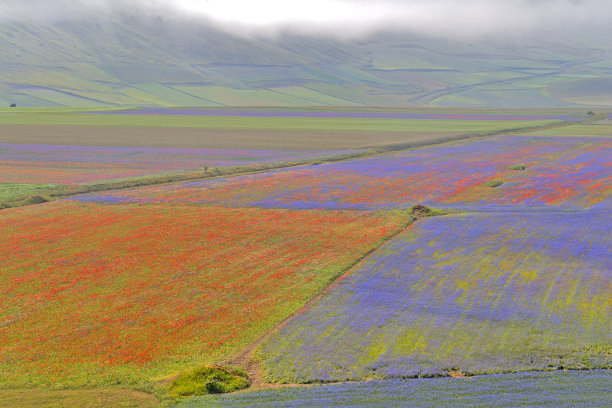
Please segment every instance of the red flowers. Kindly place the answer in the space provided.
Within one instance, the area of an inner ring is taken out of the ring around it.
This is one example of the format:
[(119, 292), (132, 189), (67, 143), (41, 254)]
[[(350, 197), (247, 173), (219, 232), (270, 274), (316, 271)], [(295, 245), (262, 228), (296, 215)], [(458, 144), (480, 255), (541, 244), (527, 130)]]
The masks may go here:
[[(39, 206), (6, 210), (0, 219), (2, 272), (0, 278), (0, 370), (11, 384), (33, 384), (62, 379), (67, 382), (87, 381), (100, 384), (102, 377), (134, 381), (136, 377), (171, 372), (179, 363), (208, 361), (237, 345), (253, 339), (266, 328), (293, 312), (354, 260), (400, 227), (402, 221), (394, 217), (362, 213), (210, 208), (178, 206), (99, 205), (70, 202), (56, 202)], [(94, 366), (97, 378), (89, 378)]]

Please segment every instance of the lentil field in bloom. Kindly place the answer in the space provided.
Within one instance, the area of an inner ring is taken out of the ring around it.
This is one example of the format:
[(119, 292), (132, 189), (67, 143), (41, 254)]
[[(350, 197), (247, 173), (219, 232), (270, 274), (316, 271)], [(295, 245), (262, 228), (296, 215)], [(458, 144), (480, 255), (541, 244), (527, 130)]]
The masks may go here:
[(187, 399), (175, 407), (179, 408), (225, 408), (240, 407), (263, 408), (324, 407), (346, 408), (365, 407), (377, 407), (400, 408), (410, 407), (431, 408), (447, 407), (460, 408), (488, 407), (507, 408), (525, 407), (564, 408), (582, 407), (587, 408), (600, 408), (608, 405), (612, 396), (609, 386), (612, 379), (612, 374), (608, 371), (556, 371), (552, 372), (504, 374), (460, 379), (437, 378), (402, 380), (375, 381), (341, 384), (330, 384), (305, 387), (272, 389), (219, 396), (210, 396)]
[(289, 151), (222, 149), (200, 149), (132, 147), (86, 146), (26, 144), (14, 144), (0, 143), (0, 183), (80, 184), (106, 180), (132, 178), (141, 176), (177, 173), (202, 170), (205, 166), (210, 169), (261, 164), (273, 164), (342, 155), (355, 152), (346, 150), (320, 151)]
[(454, 371), (466, 373), (485, 373), (522, 370), (567, 368), (612, 368), (612, 236), (609, 229), (612, 224), (612, 214), (605, 209), (579, 212), (487, 213), (452, 215), (422, 219), (385, 245), (328, 290), (319, 302), (296, 317), (262, 345), (259, 353), (268, 381), (287, 383), (446, 375)]
[(406, 218), (391, 214), (213, 208), (186, 206), (84, 204), (72, 201), (57, 201), (34, 206), (2, 210), (0, 220), (0, 387), (31, 386), (89, 386), (142, 384), (196, 365), (213, 362), (243, 347), (293, 313), (353, 263), (406, 225)]
[[(304, 209), (362, 209), (406, 208), (418, 202), (445, 207), (483, 210), (522, 209), (532, 210), (535, 206), (553, 208), (579, 208), (592, 207), (609, 208), (612, 204), (612, 141), (607, 138), (566, 138), (511, 136), (499, 136), (458, 144), (434, 147), (373, 157), (221, 179), (198, 181), (140, 189), (106, 192), (76, 197), (82, 201), (105, 202), (139, 202), (182, 203), (247, 207)], [(512, 169), (518, 165), (525, 165), (523, 170)], [(493, 189), (491, 182), (502, 182)]]

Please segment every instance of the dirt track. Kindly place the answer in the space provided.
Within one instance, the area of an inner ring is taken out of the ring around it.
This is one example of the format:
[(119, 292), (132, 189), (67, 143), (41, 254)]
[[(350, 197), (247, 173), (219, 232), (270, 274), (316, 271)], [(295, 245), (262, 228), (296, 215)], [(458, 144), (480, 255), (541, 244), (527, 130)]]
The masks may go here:
[(280, 330), (299, 315), (307, 310), (327, 293), (335, 288), (338, 284), (338, 280), (343, 276), (350, 274), (352, 270), (359, 268), (369, 257), (386, 243), (405, 231), (413, 225), (419, 219), (417, 218), (409, 222), (402, 228), (384, 241), (381, 245), (366, 254), (341, 275), (336, 278), (336, 280), (326, 287), (322, 292), (311, 299), (298, 311), (281, 322), (271, 330), (261, 336), (238, 355), (223, 362), (221, 364), (243, 368), (247, 372), (251, 384), (248, 390), (250, 391), (264, 389), (303, 386), (308, 386), (305, 384), (287, 384), (269, 383), (264, 380), (260, 362), (254, 358), (254, 351), (269, 338)]

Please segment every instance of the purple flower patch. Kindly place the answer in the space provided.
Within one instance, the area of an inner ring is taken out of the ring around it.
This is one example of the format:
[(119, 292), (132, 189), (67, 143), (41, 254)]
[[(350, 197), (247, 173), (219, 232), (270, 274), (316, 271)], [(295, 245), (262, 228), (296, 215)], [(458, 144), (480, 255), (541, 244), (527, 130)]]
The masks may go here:
[(612, 216), (608, 210), (569, 213), (544, 212), (536, 213), (468, 214), (421, 219), (401, 235), (389, 242), (329, 290), (322, 299), (298, 316), (262, 345), (260, 352), (267, 375), (274, 381), (300, 382), (397, 377), (443, 374), (453, 370), (476, 373), (564, 367), (585, 368), (605, 368), (612, 364), (608, 348), (612, 338), (610, 286), (612, 282), (612, 237), (609, 232)]
[(0, 144), (0, 182), (11, 183), (45, 183), (74, 184), (161, 174), (173, 174), (201, 170), (205, 167), (209, 169), (261, 164), (270, 164), (335, 156), (357, 152), (352, 150), (328, 151), (290, 151), (223, 149), (142, 148), (124, 147), (78, 146), (22, 144)]
[(363, 209), (406, 208), (418, 202), (450, 208), (475, 208), (491, 211), (510, 209), (610, 207), (612, 200), (612, 140), (603, 138), (565, 138), (502, 136), (447, 146), (435, 147), (368, 158), (268, 172), (252, 175), (114, 192), (119, 197), (134, 199), (151, 199), (159, 202), (204, 205), (301, 209)]

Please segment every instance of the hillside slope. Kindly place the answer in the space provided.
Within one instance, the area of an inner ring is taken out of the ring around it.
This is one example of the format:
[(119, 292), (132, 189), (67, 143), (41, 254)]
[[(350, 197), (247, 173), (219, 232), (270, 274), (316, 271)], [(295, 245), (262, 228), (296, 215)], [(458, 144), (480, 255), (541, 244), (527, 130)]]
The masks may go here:
[[(554, 33), (540, 32), (537, 39), (518, 39), (513, 42), (488, 40), (471, 43), (393, 34), (378, 34), (367, 39), (342, 41), (324, 37), (305, 37), (294, 35), (278, 37), (232, 35), (200, 22), (180, 20), (170, 17), (123, 13), (93, 21), (75, 19), (52, 23), (17, 20), (0, 23), (0, 106), (15, 103), (20, 106), (241, 106), (248, 105), (279, 106), (367, 105), (398, 106), (418, 104), (448, 106), (536, 106), (603, 105), (612, 104), (587, 79), (596, 81), (612, 77), (612, 47), (603, 32), (595, 29), (569, 33), (563, 38)], [(572, 86), (559, 86), (567, 82)]]

